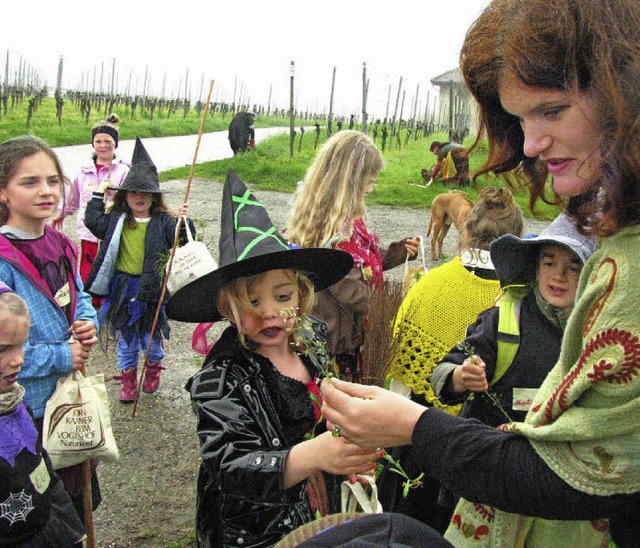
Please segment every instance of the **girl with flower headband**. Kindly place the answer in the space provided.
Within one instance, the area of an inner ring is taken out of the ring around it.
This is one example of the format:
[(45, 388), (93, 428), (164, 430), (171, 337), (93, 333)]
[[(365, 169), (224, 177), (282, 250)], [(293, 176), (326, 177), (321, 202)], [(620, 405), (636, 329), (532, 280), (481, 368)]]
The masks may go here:
[(339, 365), (341, 375), (356, 379), (360, 370), (359, 357), (364, 338), (364, 327), (371, 293), (383, 283), (383, 272), (404, 263), (407, 256), (414, 258), (417, 254), (419, 242), (417, 238), (407, 238), (393, 243), (386, 249), (381, 249), (378, 237), (367, 228), (365, 199), (373, 190), (373, 186), (384, 166), (382, 154), (368, 136), (356, 130), (345, 130), (335, 134), (327, 141), (308, 170), (300, 189), (297, 191), (286, 232), (289, 241), (302, 247), (324, 247), (346, 251), (353, 256), (353, 268), (345, 278), (327, 290), (319, 293), (312, 314), (327, 323), (329, 328), (328, 349)]

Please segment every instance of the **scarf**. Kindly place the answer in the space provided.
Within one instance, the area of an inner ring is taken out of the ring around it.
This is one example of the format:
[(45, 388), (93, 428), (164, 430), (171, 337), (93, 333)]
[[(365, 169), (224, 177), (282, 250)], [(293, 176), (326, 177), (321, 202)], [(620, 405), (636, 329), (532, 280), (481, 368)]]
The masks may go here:
[[(524, 423), (513, 423), (500, 427), (527, 437), (538, 454), (557, 475), (576, 490), (603, 496), (640, 492), (640, 288), (633, 270), (640, 252), (640, 226), (635, 226), (603, 239), (581, 273), (576, 304), (567, 324), (559, 359), (539, 389)], [(461, 499), (445, 537), (456, 546), (544, 546), (557, 545), (583, 547), (605, 545), (609, 537), (607, 521), (554, 521), (516, 515)]]
[(382, 259), (379, 246), (379, 239), (377, 235), (369, 232), (363, 217), (354, 221), (351, 237), (348, 241), (341, 241), (335, 247), (351, 254), (354, 260), (354, 267), (362, 270), (366, 285), (378, 287), (382, 285), (383, 279)]

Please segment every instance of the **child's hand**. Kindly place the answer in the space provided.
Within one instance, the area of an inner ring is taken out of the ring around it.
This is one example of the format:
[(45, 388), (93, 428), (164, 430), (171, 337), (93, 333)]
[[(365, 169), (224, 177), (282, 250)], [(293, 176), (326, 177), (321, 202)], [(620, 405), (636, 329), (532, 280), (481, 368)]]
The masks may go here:
[(98, 192), (103, 194), (107, 192), (109, 189), (109, 187), (113, 185), (112, 181), (108, 179), (104, 179), (99, 185), (98, 188)]
[(77, 371), (82, 370), (85, 366), (86, 362), (89, 358), (90, 348), (74, 340), (69, 342), (72, 356), (72, 370)]
[(69, 331), (75, 340), (81, 343), (85, 347), (89, 349), (94, 345), (98, 343), (97, 333), (94, 323), (88, 320), (76, 320), (69, 329)]
[(415, 258), (418, 252), (420, 241), (420, 236), (412, 238), (407, 238), (405, 242), (405, 246), (407, 254), (407, 256), (411, 259)]
[(318, 458), (318, 468), (328, 473), (337, 475), (362, 474), (372, 473), (375, 468), (375, 462), (382, 457), (382, 452), (378, 450), (371, 452), (347, 441), (343, 438), (334, 437), (331, 432), (328, 431), (315, 438), (318, 448), (317, 456)]
[(61, 213), (52, 218), (51, 223), (53, 228), (57, 230), (62, 231), (65, 217)]
[(178, 216), (188, 216), (188, 209), (189, 211), (188, 203), (183, 203), (178, 210)]
[(468, 391), (477, 392), (484, 392), (488, 391), (489, 387), (486, 376), (486, 365), (479, 356), (475, 355), (466, 359), (461, 366), (456, 367), (453, 373), (453, 387), (454, 391), (460, 393)]

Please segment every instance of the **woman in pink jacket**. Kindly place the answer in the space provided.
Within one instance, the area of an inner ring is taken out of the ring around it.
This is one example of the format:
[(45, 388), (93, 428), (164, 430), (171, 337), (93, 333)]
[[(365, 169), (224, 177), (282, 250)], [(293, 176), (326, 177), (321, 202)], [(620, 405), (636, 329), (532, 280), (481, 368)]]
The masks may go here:
[[(84, 220), (86, 207), (92, 196), (93, 192), (98, 190), (101, 182), (108, 180), (114, 185), (120, 186), (124, 180), (130, 168), (130, 163), (126, 162), (120, 158), (116, 158), (115, 151), (118, 145), (119, 135), (117, 127), (120, 118), (115, 114), (111, 114), (107, 119), (97, 122), (92, 129), (92, 146), (94, 150), (92, 154), (82, 165), (70, 186), (66, 188), (64, 204), (58, 215), (53, 220), (53, 226), (60, 230), (63, 225), (64, 218), (76, 213), (76, 225), (77, 235), (81, 242), (81, 253), (79, 267), (81, 279), (85, 282), (98, 251), (99, 240), (85, 227)], [(101, 303), (101, 298), (93, 298), (94, 306), (99, 307)]]

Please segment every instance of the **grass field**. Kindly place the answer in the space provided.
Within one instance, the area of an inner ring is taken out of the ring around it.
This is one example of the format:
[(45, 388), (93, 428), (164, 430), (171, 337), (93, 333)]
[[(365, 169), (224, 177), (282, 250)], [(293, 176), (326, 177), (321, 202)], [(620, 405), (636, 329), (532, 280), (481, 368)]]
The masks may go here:
[[(232, 158), (199, 164), (194, 173), (195, 177), (223, 181), (230, 167), (244, 180), (259, 188), (285, 192), (294, 192), (297, 181), (302, 180), (317, 151), (315, 146), (316, 132), (311, 128), (305, 132), (300, 145), (300, 124), (311, 125), (312, 121), (296, 121), (296, 137), (293, 157), (290, 157), (289, 134), (284, 134), (262, 141), (256, 149)], [(384, 151), (386, 167), (381, 174), (374, 193), (368, 199), (368, 203), (418, 208), (429, 207), (434, 197), (446, 189), (437, 183), (426, 189), (420, 173), (421, 168), (431, 169), (436, 158), (427, 148), (432, 140), (446, 141), (446, 134), (434, 134), (405, 144), (406, 132), (400, 132), (401, 147)], [(44, 139), (52, 146), (61, 146), (88, 143), (92, 125), (110, 113), (102, 111), (92, 113), (88, 123), (83, 119), (79, 107), (67, 100), (63, 109), (62, 126), (58, 125), (54, 98), (45, 98), (33, 117), (29, 128), (26, 127), (27, 107), (26, 101), (12, 109), (0, 121), (0, 141), (29, 132)], [(133, 118), (129, 107), (113, 108), (121, 119), (119, 126), (120, 138), (124, 139), (194, 134), (198, 133), (202, 118), (192, 108), (185, 117), (180, 109), (167, 118), (167, 111), (156, 111), (152, 121), (149, 112), (137, 109)], [(231, 114), (214, 113), (207, 116), (204, 132), (225, 131), (231, 119)], [(289, 120), (281, 117), (260, 116), (256, 122), (257, 127), (289, 126)], [(481, 177), (469, 192), (471, 199), (475, 200), (478, 191), (485, 186), (497, 186), (505, 183), (490, 177)], [(471, 174), (486, 160), (486, 149), (481, 146), (470, 155)], [(557, 208), (540, 203), (536, 216), (546, 219), (553, 219), (559, 213)], [(189, 168), (178, 168), (161, 174), (161, 179), (188, 178)], [(528, 206), (528, 194), (524, 191), (516, 192), (516, 200), (527, 216), (531, 216)], [(326, 141), (326, 128), (322, 126), (318, 148)], [(469, 147), (471, 139), (463, 143)], [(376, 144), (382, 146), (379, 137)]]

